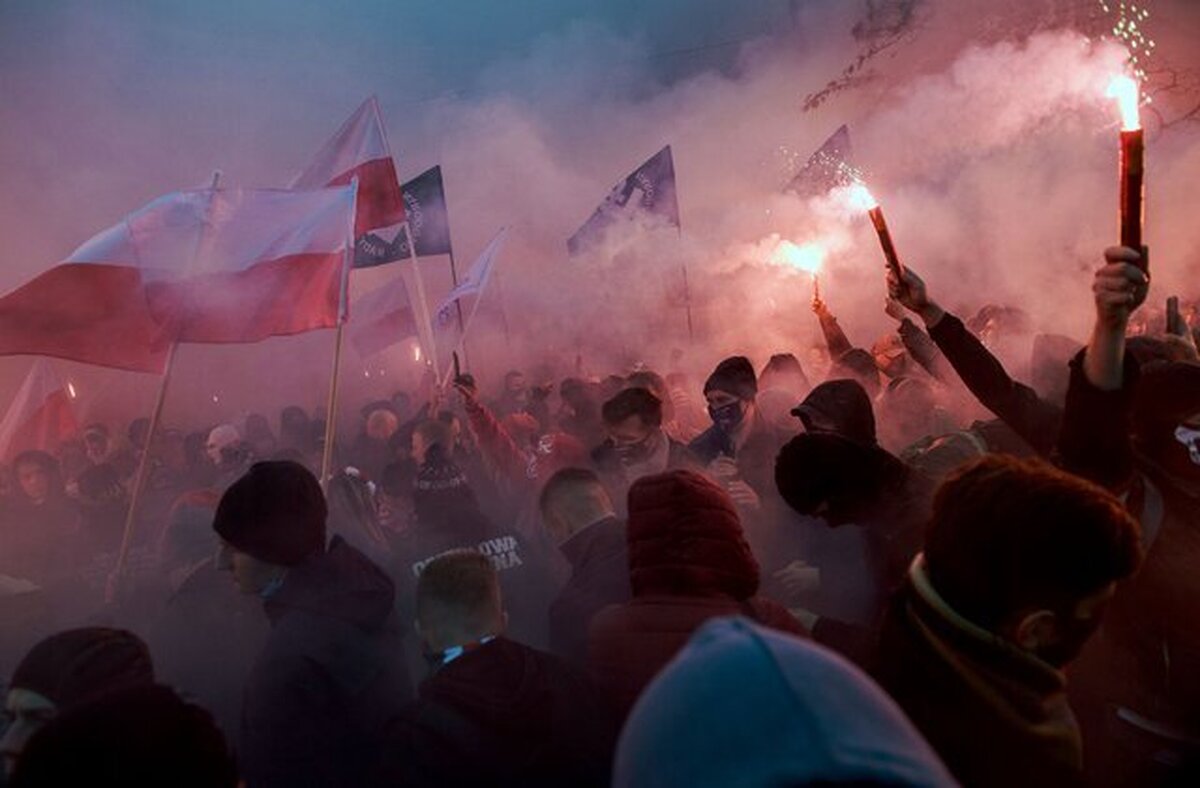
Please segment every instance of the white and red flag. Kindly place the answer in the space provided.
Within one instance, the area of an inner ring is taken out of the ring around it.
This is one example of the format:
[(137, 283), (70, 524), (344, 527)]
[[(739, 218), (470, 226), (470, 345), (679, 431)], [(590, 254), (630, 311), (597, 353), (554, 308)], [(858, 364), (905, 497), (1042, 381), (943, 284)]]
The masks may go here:
[(318, 152), (311, 163), (291, 184), (291, 189), (311, 189), (348, 184), (357, 177), (359, 186), (355, 236), (359, 237), (367, 232), (400, 224), (406, 220), (404, 202), (377, 99), (372, 96), (365, 100)]
[(47, 359), (37, 359), (0, 424), (0, 459), (10, 463), (20, 452), (35, 449), (53, 453), (78, 430), (78, 425), (72, 405), (72, 396)]
[(361, 358), (367, 358), (407, 338), (419, 336), (419, 327), (402, 277), (392, 277), (389, 281), (358, 299), (355, 304), (354, 314), (349, 324), (352, 342)]
[(345, 268), (353, 246), (355, 190), (352, 186), (310, 191), (210, 189), (168, 193), (83, 244), (68, 259), (0, 299), (0, 355), (34, 354), (138, 371), (160, 372), (172, 342), (243, 343), (337, 325)]

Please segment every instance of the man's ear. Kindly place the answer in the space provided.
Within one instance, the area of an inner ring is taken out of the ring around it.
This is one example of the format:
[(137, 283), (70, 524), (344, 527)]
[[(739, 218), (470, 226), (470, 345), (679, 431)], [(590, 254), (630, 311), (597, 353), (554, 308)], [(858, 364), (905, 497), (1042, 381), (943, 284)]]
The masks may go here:
[(1013, 631), (1013, 641), (1024, 650), (1033, 652), (1043, 646), (1054, 642), (1057, 629), (1057, 616), (1052, 611), (1043, 609), (1031, 612), (1023, 616), (1017, 623)]

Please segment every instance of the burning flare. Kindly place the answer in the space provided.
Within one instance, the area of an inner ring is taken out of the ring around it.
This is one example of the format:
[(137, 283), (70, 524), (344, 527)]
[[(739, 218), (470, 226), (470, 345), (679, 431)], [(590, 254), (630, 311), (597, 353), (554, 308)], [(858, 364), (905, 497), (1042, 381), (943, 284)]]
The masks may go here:
[(864, 183), (860, 181), (857, 181), (844, 188), (844, 194), (843, 198), (847, 206), (851, 209), (857, 211), (868, 211), (878, 207), (878, 202), (871, 193)]
[(1122, 118), (1122, 128), (1126, 131), (1132, 131), (1141, 128), (1139, 108), (1140, 100), (1139, 86), (1137, 80), (1127, 75), (1118, 75), (1112, 79), (1107, 88), (1106, 97), (1117, 100)]
[(808, 243), (802, 246), (787, 240), (781, 240), (772, 256), (772, 262), (781, 265), (785, 265), (801, 271), (816, 275), (820, 272), (825, 256), (825, 249), (819, 243)]

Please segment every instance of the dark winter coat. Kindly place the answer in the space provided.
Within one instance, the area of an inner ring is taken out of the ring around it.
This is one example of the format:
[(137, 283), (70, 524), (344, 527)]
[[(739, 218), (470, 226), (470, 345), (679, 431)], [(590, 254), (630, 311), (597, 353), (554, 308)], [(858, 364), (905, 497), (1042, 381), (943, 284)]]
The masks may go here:
[(581, 786), (607, 786), (616, 734), (615, 719), (587, 677), (550, 655), (500, 637), (453, 660), (420, 685), (419, 697), (389, 726), (379, 786)]
[(571, 566), (571, 577), (551, 604), (549, 612), (550, 651), (574, 665), (583, 665), (586, 659), (588, 628), (594, 616), (607, 606), (620, 604), (629, 600), (631, 593), (625, 523), (614, 516), (588, 526), (562, 544), (560, 550)]
[(934, 591), (918, 562), (905, 586), (894, 598), (881, 630), (876, 678), (918, 728), (959, 781), (974, 788), (1024, 786), (1054, 788), (1083, 785), (1080, 735), (1066, 697), (1065, 677), (1057, 669), (963, 619)]
[(404, 663), (399, 625), (393, 613), (394, 587), (384, 572), (356, 550), (336, 536), (328, 550), (289, 570), (283, 585), (264, 602), (272, 628), (265, 647), (257, 660), (246, 685), (238, 760), (248, 788), (280, 786), (362, 786), (370, 761), (378, 750), (380, 730), (413, 697), (412, 685)]

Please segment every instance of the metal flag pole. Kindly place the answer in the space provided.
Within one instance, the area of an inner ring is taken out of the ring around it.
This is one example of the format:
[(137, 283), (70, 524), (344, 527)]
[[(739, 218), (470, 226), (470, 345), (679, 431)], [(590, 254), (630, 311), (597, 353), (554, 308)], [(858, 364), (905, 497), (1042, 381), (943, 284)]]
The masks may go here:
[[(159, 426), (178, 347), (178, 339), (172, 338), (168, 350), (142, 453), (137, 466), (116, 563), (109, 577), (105, 598), (110, 602), (116, 601), (121, 581), (127, 565), (135, 528), (137, 511), (145, 485), (154, 436)], [(208, 209), (206, 210), (205, 220), (199, 231), (196, 243), (189, 262), (189, 270), (193, 268), (202, 251), (208, 228)], [(221, 173), (218, 169), (212, 176), (208, 208), (220, 184)]]

